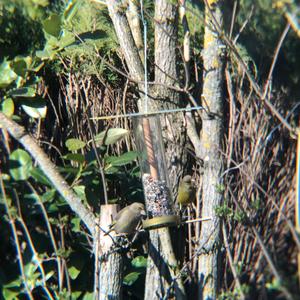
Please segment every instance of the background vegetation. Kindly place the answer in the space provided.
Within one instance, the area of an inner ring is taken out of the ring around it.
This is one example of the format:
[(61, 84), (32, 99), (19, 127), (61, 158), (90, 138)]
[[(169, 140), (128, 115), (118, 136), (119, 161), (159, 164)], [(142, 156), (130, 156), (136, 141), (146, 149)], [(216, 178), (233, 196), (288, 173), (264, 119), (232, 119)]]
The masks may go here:
[[(119, 203), (123, 206), (135, 201), (142, 201), (143, 195), (134, 141), (130, 133), (131, 119), (90, 120), (94, 117), (133, 112), (137, 110), (136, 100), (138, 96), (134, 85), (123, 75), (127, 70), (106, 7), (99, 1), (78, 1), (18, 0), (11, 1), (1, 0), (0, 8), (0, 110), (26, 128), (55, 164), (85, 205), (98, 214), (100, 205), (105, 202), (103, 185), (99, 169), (103, 168), (107, 184), (108, 203)], [(297, 253), (300, 244), (294, 226), (296, 140), (270, 113), (258, 99), (238, 63), (228, 50), (225, 85), (227, 118), (223, 154), (226, 168), (223, 174), (224, 182), (220, 189), (225, 195), (225, 203), (215, 209), (224, 221), (222, 257), (224, 265), (220, 299), (239, 299), (243, 294), (252, 299), (283, 299), (282, 292), (286, 288), (295, 298), (299, 293), (297, 278)], [(0, 182), (1, 186), (0, 207), (1, 218), (0, 223), (0, 294), (3, 299), (25, 299), (28, 295), (33, 299), (53, 298), (92, 299), (94, 269), (91, 238), (76, 216), (29, 155), (3, 129), (0, 136)], [(236, 3), (236, 16), (232, 22), (231, 35), (242, 58), (259, 84), (272, 83), (267, 91), (271, 101), (284, 118), (294, 127), (299, 126), (299, 81), (300, 45), (298, 33), (290, 29), (281, 47), (272, 77), (268, 78), (275, 50), (287, 22), (286, 14), (292, 14), (297, 21), (298, 5), (292, 1), (242, 0), (227, 4), (228, 28), (229, 33), (233, 9)], [(187, 14), (191, 35), (192, 62), (190, 69), (192, 85), (191, 92), (199, 102), (201, 93), (201, 53), (203, 46), (203, 4), (191, 0), (187, 5)], [(124, 287), (124, 299), (142, 299), (147, 252), (144, 246), (146, 238), (143, 234), (126, 255)], [(190, 225), (186, 239), (183, 277), (189, 295), (195, 292), (196, 280), (198, 225)], [(149, 76), (153, 77), (153, 3), (145, 1), (145, 9), (148, 26)], [(192, 145), (187, 143), (188, 163), (185, 169), (201, 183), (201, 161), (195, 157)], [(103, 136), (108, 128), (116, 130), (117, 137), (103, 144)], [(184, 80), (184, 67), (180, 57), (177, 65), (181, 72), (179, 82)], [(179, 28), (178, 50), (182, 45), (183, 29)], [(196, 209), (201, 203), (196, 202), (191, 214), (197, 216)], [(182, 107), (188, 103), (186, 97), (182, 94)], [(99, 153), (101, 160), (97, 159), (95, 152)], [(279, 276), (274, 276), (274, 268)]]

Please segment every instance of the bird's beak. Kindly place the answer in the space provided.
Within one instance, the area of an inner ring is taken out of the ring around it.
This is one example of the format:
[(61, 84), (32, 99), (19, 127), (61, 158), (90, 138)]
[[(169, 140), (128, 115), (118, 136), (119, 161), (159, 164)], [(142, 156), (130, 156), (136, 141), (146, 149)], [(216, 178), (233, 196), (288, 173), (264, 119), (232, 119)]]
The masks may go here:
[(144, 218), (147, 216), (146, 211), (145, 210), (141, 210), (141, 217)]

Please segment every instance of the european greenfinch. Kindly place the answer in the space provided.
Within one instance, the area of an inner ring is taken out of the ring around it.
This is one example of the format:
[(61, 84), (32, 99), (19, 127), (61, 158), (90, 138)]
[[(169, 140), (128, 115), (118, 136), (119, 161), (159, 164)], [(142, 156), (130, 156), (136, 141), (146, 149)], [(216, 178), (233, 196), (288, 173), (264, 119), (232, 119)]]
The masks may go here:
[(183, 177), (179, 184), (177, 199), (176, 203), (177, 202), (180, 206), (185, 206), (192, 202), (195, 198), (196, 189), (195, 188), (194, 183), (191, 176), (189, 175), (187, 175)]
[(145, 208), (144, 204), (136, 202), (135, 202), (130, 205), (125, 207), (121, 210), (118, 212), (111, 225), (110, 224), (110, 228), (109, 232), (113, 230), (118, 234), (122, 234), (129, 235), (133, 233), (137, 227), (138, 224), (143, 217), (146, 216)]

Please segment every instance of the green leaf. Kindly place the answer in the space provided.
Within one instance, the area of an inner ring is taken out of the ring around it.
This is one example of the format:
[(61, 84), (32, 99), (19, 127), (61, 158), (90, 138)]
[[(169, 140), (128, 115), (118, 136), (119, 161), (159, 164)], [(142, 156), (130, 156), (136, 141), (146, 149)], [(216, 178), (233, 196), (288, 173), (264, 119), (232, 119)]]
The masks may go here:
[(120, 172), (120, 170), (116, 167), (114, 167), (110, 165), (110, 166), (105, 167), (104, 171), (106, 175), (107, 174), (115, 174)]
[(36, 88), (34, 87), (23, 87), (21, 88), (13, 89), (13, 90), (9, 92), (9, 95), (13, 97), (26, 97), (31, 98), (36, 96)]
[(45, 118), (47, 113), (47, 106), (46, 101), (42, 98), (36, 98), (34, 99), (27, 99), (26, 101), (24, 100), (21, 102), (23, 103), (21, 106), (27, 115), (31, 116), (30, 117), (38, 119), (39, 118)]
[(9, 170), (12, 177), (16, 180), (25, 180), (29, 178), (31, 169), (32, 169), (32, 161), (30, 155), (25, 151), (21, 149), (17, 149), (11, 153), (10, 158), (9, 156), (10, 162), (10, 168)]
[(42, 195), (41, 196), (42, 201), (43, 203), (48, 202), (52, 202), (55, 196), (56, 192), (56, 190), (54, 189), (52, 189), (46, 192)]
[(25, 77), (28, 70), (28, 68), (32, 61), (31, 57), (16, 57), (10, 64), (11, 67), (16, 74), (24, 78)]
[(83, 185), (76, 185), (78, 186), (74, 186), (73, 188), (76, 194), (83, 200), (87, 199), (86, 198), (85, 191), (85, 186)]
[[(59, 40), (58, 43), (59, 50), (61, 50), (71, 45), (76, 42), (76, 40), (73, 32), (64, 31)], [(82, 48), (81, 49), (82, 51)]]
[(68, 153), (67, 155), (63, 156), (64, 159), (74, 161), (81, 163), (84, 163), (85, 159), (84, 155), (77, 153)]
[(0, 66), (0, 88), (4, 88), (8, 86), (17, 79), (18, 76), (17, 75), (13, 70), (11, 67), (9, 62), (5, 60), (4, 60)]
[(129, 134), (129, 131), (125, 129), (121, 128), (112, 128), (107, 131), (100, 132), (102, 133), (96, 135), (94, 138), (97, 144), (98, 145), (102, 145), (104, 141), (105, 146), (106, 145), (114, 144), (124, 137)]
[(135, 257), (131, 262), (131, 265), (137, 268), (146, 268), (147, 264), (147, 259), (145, 257), (141, 256), (139, 256)]
[(78, 139), (72, 138), (70, 139), (68, 139), (65, 143), (65, 144), (69, 151), (75, 151), (83, 148), (84, 146), (85, 148), (86, 143)]
[(57, 38), (59, 35), (61, 31), (62, 22), (61, 20), (61, 16), (56, 14), (51, 14), (47, 19), (42, 22), (44, 31), (49, 34)]
[(132, 272), (128, 274), (124, 277), (123, 282), (126, 285), (130, 286), (137, 280), (141, 273), (139, 272)]
[(12, 99), (10, 98), (5, 99), (1, 104), (0, 107), (0, 111), (4, 113), (6, 116), (11, 117), (13, 115), (14, 111), (14, 103)]
[(46, 185), (52, 187), (52, 184), (44, 173), (41, 169), (37, 167), (33, 167), (30, 172), (30, 175), (38, 182), (44, 185)]
[(75, 232), (81, 232), (81, 228), (80, 223), (81, 223), (81, 219), (77, 217), (73, 217), (71, 221), (72, 226), (72, 230)]
[(74, 266), (70, 266), (72, 267), (68, 268), (69, 276), (70, 274), (71, 279), (75, 280), (80, 273), (80, 272), (81, 271)]
[(86, 262), (86, 258), (84, 255), (80, 255), (80, 253), (76, 252), (77, 253), (73, 252), (69, 257), (69, 265), (71, 265), (68, 269), (70, 277), (74, 280), (76, 279), (82, 270)]
[(85, 293), (83, 299), (81, 300), (93, 300), (94, 298), (94, 293), (90, 292), (86, 292), (88, 293)]
[[(19, 291), (11, 290), (5, 287), (3, 289), (3, 296), (4, 298), (2, 299), (11, 300), (15, 300), (19, 298), (17, 297), (20, 293)], [(21, 282), (20, 280), (19, 287), (21, 286)]]
[(22, 285), (22, 281), (19, 277), (18, 279), (16, 279), (2, 286), (5, 288), (18, 288)]
[(46, 60), (50, 59), (50, 60), (54, 58), (57, 53), (58, 53), (59, 49), (57, 49), (55, 50), (47, 47), (43, 50), (40, 50), (36, 51), (36, 56), (42, 60)]
[(105, 159), (106, 164), (109, 164), (113, 166), (123, 166), (128, 164), (132, 162), (137, 158), (138, 154), (136, 151), (130, 151), (118, 156), (110, 156)]

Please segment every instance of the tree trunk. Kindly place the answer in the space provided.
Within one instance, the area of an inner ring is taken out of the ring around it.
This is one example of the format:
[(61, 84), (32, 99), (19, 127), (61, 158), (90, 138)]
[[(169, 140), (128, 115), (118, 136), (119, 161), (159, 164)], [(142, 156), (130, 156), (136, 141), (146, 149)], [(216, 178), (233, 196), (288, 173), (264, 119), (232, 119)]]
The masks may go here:
[[(213, 220), (202, 223), (200, 237), (199, 246), (202, 247), (198, 262), (198, 274), (200, 299), (217, 299), (219, 275), (219, 257), (220, 227), (220, 221), (215, 212), (215, 207), (222, 203), (222, 180), (220, 176), (223, 164), (221, 155), (222, 143), (224, 115), (223, 109), (224, 103), (223, 87), (224, 67), (223, 59), (224, 55), (222, 42), (214, 26), (214, 22), (217, 22), (223, 30), (223, 18), (221, 8), (221, 1), (208, 1), (209, 7), (205, 7), (205, 30), (203, 55), (204, 77), (203, 92), (202, 97), (203, 101), (203, 105), (208, 107), (209, 114), (203, 114), (202, 122), (201, 141), (201, 150), (204, 166), (202, 184), (202, 216), (210, 216)], [(212, 18), (211, 13), (213, 14), (214, 18)]]
[[(166, 87), (166, 85), (172, 86), (177, 82), (176, 61), (177, 19), (177, 10), (176, 6), (172, 5), (169, 0), (156, 0), (155, 5), (155, 81), (163, 85), (158, 85), (151, 89), (149, 100), (149, 112), (163, 108), (171, 108), (178, 107), (179, 101), (179, 97), (173, 90)], [(170, 286), (174, 287), (177, 299), (184, 299), (185, 295), (181, 277), (177, 278), (178, 272), (177, 264), (172, 247), (171, 241), (168, 228), (163, 228), (150, 231), (150, 243), (147, 270), (145, 290), (145, 299), (158, 299), (165, 296), (171, 292)], [(185, 161), (183, 153), (183, 145), (185, 141), (182, 134), (183, 122), (182, 116), (177, 114), (171, 115), (171, 114), (162, 119), (163, 131), (163, 135), (166, 140), (166, 158), (170, 181), (173, 192), (176, 191), (183, 167)], [(132, 78), (140, 81), (144, 81), (144, 69), (129, 26), (121, 1), (115, 0), (109, 0), (107, 4), (124, 56)], [(145, 97), (141, 92), (140, 111), (143, 111)], [(143, 91), (143, 84), (139, 83), (139, 88)]]
[[(166, 86), (174, 86), (178, 84), (178, 77), (176, 65), (177, 58), (176, 53), (177, 40), (178, 16), (177, 7), (172, 4), (170, 0), (155, 0), (155, 14), (154, 18), (155, 26), (155, 82), (161, 84), (154, 87), (151, 91), (151, 95), (156, 99), (156, 109), (167, 109), (178, 108), (179, 104), (179, 94)], [(183, 168), (187, 158), (186, 153), (183, 151), (185, 142), (185, 136), (183, 118), (181, 114), (168, 114), (161, 118), (162, 122), (163, 134), (165, 141), (167, 166), (170, 180), (170, 184), (174, 195), (176, 194), (180, 178), (183, 172)]]
[(116, 238), (114, 232), (109, 233), (109, 235), (104, 235), (108, 230), (113, 218), (117, 213), (117, 205), (102, 205), (101, 208), (100, 224), (99, 239), (99, 247), (96, 247), (95, 255), (98, 255), (99, 259), (98, 260), (99, 269), (96, 273), (96, 278), (95, 282), (98, 282), (98, 286), (96, 283), (96, 295), (95, 300), (104, 300), (108, 299), (117, 300), (122, 299), (122, 291), (121, 289), (123, 281), (123, 258), (113, 241), (112, 238)]

